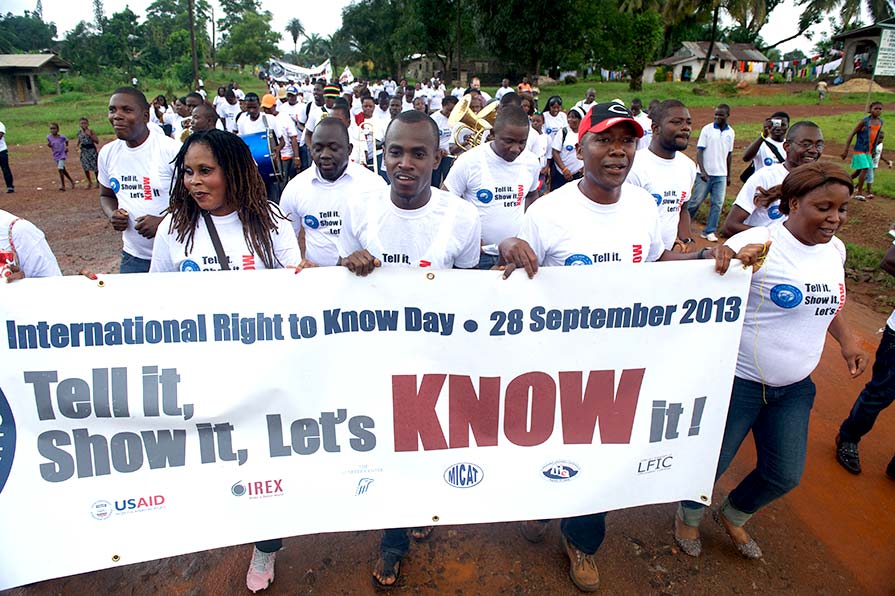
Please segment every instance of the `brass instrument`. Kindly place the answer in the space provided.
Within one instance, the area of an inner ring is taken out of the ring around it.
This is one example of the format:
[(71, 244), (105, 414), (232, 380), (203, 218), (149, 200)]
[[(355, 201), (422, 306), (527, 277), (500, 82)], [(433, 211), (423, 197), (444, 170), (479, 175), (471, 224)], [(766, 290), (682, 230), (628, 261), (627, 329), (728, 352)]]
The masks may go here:
[(378, 159), (376, 151), (375, 127), (373, 122), (364, 121), (360, 126), (367, 149), (371, 151), (372, 163), (372, 170), (375, 174), (379, 172), (379, 168)]
[[(480, 144), (486, 131), (490, 131), (493, 127), (499, 102), (491, 102), (477, 114), (471, 111), (469, 107), (472, 96), (468, 95), (462, 97), (452, 111), (448, 119), (449, 126), (456, 126), (452, 139), (453, 143), (465, 151)], [(459, 139), (460, 135), (463, 130), (468, 130), (472, 132), (462, 143)]]

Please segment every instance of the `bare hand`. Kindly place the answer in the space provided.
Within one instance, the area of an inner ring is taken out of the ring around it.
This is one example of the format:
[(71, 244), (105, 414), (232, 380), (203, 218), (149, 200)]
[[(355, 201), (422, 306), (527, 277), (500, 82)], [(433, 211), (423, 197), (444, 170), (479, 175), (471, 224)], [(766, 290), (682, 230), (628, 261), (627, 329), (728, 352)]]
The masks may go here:
[(84, 267), (79, 271), (79, 275), (86, 277), (91, 280), (96, 280), (98, 279), (97, 275), (88, 268)]
[(735, 258), (741, 261), (744, 267), (753, 266), (753, 272), (758, 270), (763, 262), (771, 243), (770, 241), (764, 244), (750, 244), (742, 248), (738, 253), (734, 253), (733, 249), (725, 245), (711, 249), (715, 260), (715, 269), (716, 273), (723, 275), (728, 271), (731, 260)]
[(848, 154), (848, 149), (845, 149), (841, 155), (841, 159), (845, 160), (847, 158)]
[(147, 215), (136, 218), (135, 229), (140, 235), (146, 238), (154, 238), (158, 227), (163, 218), (159, 216)]
[(854, 342), (850, 342), (841, 346), (841, 353), (848, 366), (850, 375), (853, 379), (861, 375), (867, 367), (868, 361), (868, 357), (867, 353), (860, 349)]
[(381, 266), (381, 261), (370, 254), (366, 249), (356, 251), (346, 258), (342, 258), (340, 264), (359, 276), (365, 276), (369, 274), (376, 268)]
[(129, 215), (127, 211), (123, 209), (116, 209), (113, 213), (109, 220), (112, 226), (115, 231), (122, 231), (126, 230), (129, 224)]
[(303, 269), (308, 268), (315, 268), (319, 266), (312, 262), (307, 259), (303, 258), (297, 267), (293, 268), (295, 269), (294, 273), (296, 274), (300, 273)]
[(756, 188), (756, 192), (753, 201), (754, 205), (759, 208), (765, 208), (769, 205), (772, 200), (772, 198), (766, 189), (760, 186)]
[(703, 172), (700, 172), (699, 175), (703, 182), (707, 182), (709, 178), (707, 174)]
[(6, 283), (11, 283), (17, 280), (24, 279), (26, 274), (20, 269), (20, 267), (10, 262), (7, 266), (10, 273), (5, 279)]
[(501, 259), (505, 262), (503, 279), (507, 279), (516, 268), (524, 268), (527, 273), (529, 278), (533, 278), (538, 269), (538, 261), (537, 257), (527, 242), (518, 238), (510, 238), (502, 241), (499, 245), (499, 251)]

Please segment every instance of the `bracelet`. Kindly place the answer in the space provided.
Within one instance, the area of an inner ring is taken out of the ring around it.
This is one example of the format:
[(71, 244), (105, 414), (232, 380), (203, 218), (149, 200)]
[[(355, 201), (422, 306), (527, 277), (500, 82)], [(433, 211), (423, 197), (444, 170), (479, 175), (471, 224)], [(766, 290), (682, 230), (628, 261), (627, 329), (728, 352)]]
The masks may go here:
[(689, 237), (683, 239), (679, 238), (678, 237), (678, 241), (682, 244), (689, 244), (693, 242), (693, 239)]

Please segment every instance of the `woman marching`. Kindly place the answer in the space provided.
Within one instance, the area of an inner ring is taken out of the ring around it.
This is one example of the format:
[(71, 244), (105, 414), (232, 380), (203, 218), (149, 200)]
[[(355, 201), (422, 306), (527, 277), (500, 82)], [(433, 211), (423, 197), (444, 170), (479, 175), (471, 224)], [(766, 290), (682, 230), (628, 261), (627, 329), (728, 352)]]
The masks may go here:
[[(820, 360), (827, 332), (838, 342), (852, 378), (863, 373), (869, 358), (858, 346), (841, 315), (845, 299), (844, 271), (845, 247), (834, 235), (847, 220), (847, 207), (853, 186), (850, 176), (837, 165), (817, 161), (792, 170), (780, 186), (771, 190), (781, 196), (780, 209), (788, 219), (768, 227), (755, 227), (731, 237), (721, 249), (729, 256), (747, 244), (764, 243), (768, 247), (763, 265), (752, 278), (727, 419), (715, 479), (725, 472), (748, 434), (753, 434), (757, 455), (757, 466), (733, 489), (714, 515), (742, 556), (751, 559), (762, 558), (762, 551), (743, 526), (758, 510), (795, 488), (801, 480), (806, 454), (809, 417), (816, 391), (810, 375)], [(683, 552), (694, 557), (702, 553), (698, 527), (706, 508), (700, 503), (685, 501), (679, 506), (674, 523), (674, 539)], [(831, 305), (823, 309), (815, 306), (820, 303)]]

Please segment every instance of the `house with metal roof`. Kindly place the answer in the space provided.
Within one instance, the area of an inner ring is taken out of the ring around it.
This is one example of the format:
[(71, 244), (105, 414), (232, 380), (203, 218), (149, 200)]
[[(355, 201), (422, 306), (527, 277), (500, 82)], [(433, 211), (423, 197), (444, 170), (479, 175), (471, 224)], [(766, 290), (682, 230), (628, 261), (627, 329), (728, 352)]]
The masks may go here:
[(878, 53), (883, 30), (895, 30), (895, 17), (882, 20), (872, 25), (843, 32), (832, 37), (833, 41), (843, 43), (843, 56), (839, 74), (847, 79), (856, 76), (869, 76), (873, 73)]
[[(769, 59), (752, 44), (715, 42), (706, 77), (710, 80), (725, 80), (757, 82), (759, 74), (766, 72)], [(692, 81), (697, 77), (706, 59), (710, 43), (708, 41), (692, 42), (682, 42), (682, 46), (673, 55), (651, 63), (644, 70), (643, 80), (649, 82), (654, 81), (656, 71), (661, 67), (670, 74), (673, 81)]]
[(52, 53), (46, 54), (0, 54), (0, 104), (16, 106), (17, 105), (36, 104), (39, 99), (39, 92), (37, 82), (37, 75), (55, 75), (57, 84), (57, 94), (59, 90), (59, 78), (61, 73), (71, 68), (71, 64)]

